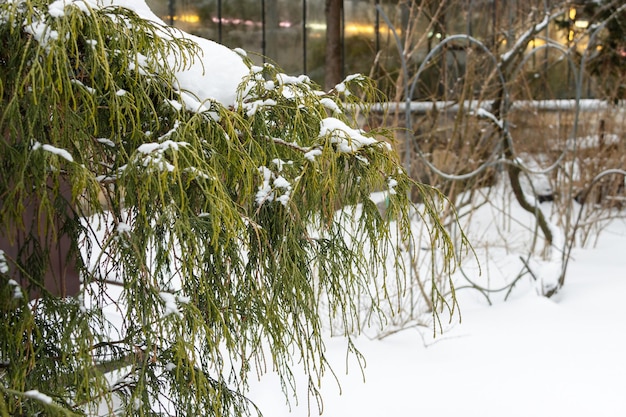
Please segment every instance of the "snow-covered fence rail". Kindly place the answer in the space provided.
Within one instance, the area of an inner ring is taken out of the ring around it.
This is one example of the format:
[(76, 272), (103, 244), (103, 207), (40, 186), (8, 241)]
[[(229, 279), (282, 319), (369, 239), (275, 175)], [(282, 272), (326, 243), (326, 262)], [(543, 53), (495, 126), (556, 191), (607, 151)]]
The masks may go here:
[[(592, 99), (555, 99), (553, 100), (518, 100), (511, 103), (511, 111), (518, 110), (525, 110), (531, 108), (538, 111), (555, 112), (566, 111), (575, 111), (588, 112), (612, 110), (617, 107), (626, 107), (626, 102), (622, 101), (615, 103), (610, 103), (604, 100)], [(425, 114), (434, 110), (440, 111), (457, 112), (461, 109), (474, 110), (479, 108), (488, 109), (493, 105), (493, 100), (489, 100), (480, 102), (465, 100), (462, 105), (455, 101), (446, 101), (436, 100), (434, 101), (410, 101), (408, 107), (410, 112), (414, 114)], [(382, 102), (373, 104), (370, 110), (377, 113), (395, 112), (398, 111), (406, 111), (407, 104), (403, 102)]]

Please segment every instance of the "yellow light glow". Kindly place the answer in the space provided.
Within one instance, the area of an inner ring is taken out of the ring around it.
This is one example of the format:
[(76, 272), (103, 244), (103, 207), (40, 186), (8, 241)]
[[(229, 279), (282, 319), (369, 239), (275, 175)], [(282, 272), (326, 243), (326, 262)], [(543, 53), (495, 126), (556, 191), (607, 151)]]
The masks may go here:
[(326, 24), (322, 23), (314, 22), (310, 22), (312, 23), (307, 23), (307, 27), (309, 30), (316, 31), (325, 31), (326, 29)]
[(371, 25), (361, 24), (355, 23), (346, 25), (345, 30), (346, 35), (373, 35), (375, 32), (375, 28)]
[[(200, 21), (200, 16), (195, 14), (183, 14), (181, 15), (174, 15), (172, 20), (176, 22), (195, 23), (199, 23)], [(166, 20), (170, 20), (170, 16), (166, 16)]]
[(569, 17), (571, 20), (575, 20), (577, 14), (577, 10), (574, 8), (570, 8), (569, 13)]

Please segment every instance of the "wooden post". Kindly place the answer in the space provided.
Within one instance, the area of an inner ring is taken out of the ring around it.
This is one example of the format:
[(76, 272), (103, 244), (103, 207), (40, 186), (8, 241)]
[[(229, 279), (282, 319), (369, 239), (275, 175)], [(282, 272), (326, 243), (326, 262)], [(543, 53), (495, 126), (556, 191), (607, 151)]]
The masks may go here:
[[(80, 256), (77, 246), (75, 232), (71, 231), (71, 222), (76, 221), (76, 215), (71, 206), (72, 197), (70, 184), (62, 179), (55, 204), (54, 194), (50, 196), (56, 210), (51, 219), (41, 211), (41, 201), (33, 196), (24, 201), (24, 210), (20, 224), (12, 225), (9, 230), (4, 229), (0, 230), (0, 249), (2, 249), (9, 268), (8, 276), (20, 284), (31, 299), (40, 297), (44, 288), (53, 295), (63, 297), (77, 294), (80, 287), (80, 279), (77, 262)], [(0, 205), (16, 203), (0, 199)]]

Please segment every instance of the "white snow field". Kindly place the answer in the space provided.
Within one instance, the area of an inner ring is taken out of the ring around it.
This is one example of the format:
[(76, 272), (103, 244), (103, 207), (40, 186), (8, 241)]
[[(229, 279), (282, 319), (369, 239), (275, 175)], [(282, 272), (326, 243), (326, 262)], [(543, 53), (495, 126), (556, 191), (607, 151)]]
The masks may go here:
[[(507, 301), (497, 301), (491, 307), (473, 290), (459, 290), (462, 322), (455, 318), (450, 329), (433, 339), (431, 330), (411, 328), (379, 340), (360, 336), (355, 343), (367, 361), (363, 376), (353, 356), (346, 362), (346, 339), (327, 337), (328, 356), (341, 385), (341, 391), (330, 373), (322, 382), (323, 415), (369, 417), (390, 416), (399, 417), (423, 415), (443, 417), (580, 416), (626, 416), (626, 248), (626, 221), (618, 219), (610, 222), (594, 248), (575, 249), (564, 288), (551, 299), (539, 296), (532, 285), (525, 285), (524, 277)], [(289, 409), (273, 375), (265, 375), (252, 387), (250, 395), (268, 417), (301, 417), (320, 414), (317, 405), (307, 403), (305, 375), (300, 375), (298, 404), (293, 400)]]

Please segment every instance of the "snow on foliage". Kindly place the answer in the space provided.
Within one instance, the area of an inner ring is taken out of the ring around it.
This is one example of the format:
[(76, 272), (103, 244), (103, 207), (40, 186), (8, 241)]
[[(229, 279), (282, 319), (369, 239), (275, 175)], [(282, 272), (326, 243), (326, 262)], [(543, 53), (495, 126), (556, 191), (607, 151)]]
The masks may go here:
[(50, 29), (48, 25), (43, 22), (39, 21), (36, 21), (24, 26), (24, 31), (32, 35), (33, 37), (42, 47), (47, 48), (49, 42), (58, 39), (59, 33), (55, 30)]
[(346, 77), (345, 80), (340, 83), (336, 85), (334, 89), (339, 93), (343, 94), (347, 96), (351, 95), (351, 93), (347, 87), (347, 83), (363, 78), (363, 74), (351, 74)]
[(305, 158), (312, 162), (314, 161), (316, 156), (318, 156), (322, 154), (322, 150), (320, 149), (311, 149), (311, 150), (307, 152), (304, 154), (304, 158)]
[(0, 249), (0, 273), (4, 274), (8, 273), (9, 269), (5, 256), (5, 252), (4, 251)]
[[(257, 205), (260, 205), (271, 202), (275, 200), (286, 206), (289, 201), (292, 187), (291, 183), (282, 176), (274, 173), (268, 168), (262, 165), (259, 170), (263, 177), (263, 182), (259, 187), (255, 199)], [(282, 194), (276, 197), (277, 191), (282, 191)]]
[(396, 194), (396, 192), (395, 188), (397, 187), (398, 183), (395, 179), (391, 178), (388, 179), (388, 184), (389, 194)]
[(181, 314), (176, 303), (176, 297), (174, 294), (167, 292), (160, 292), (159, 295), (164, 303), (165, 307), (164, 316), (167, 316), (172, 314), (181, 316)]
[(121, 235), (127, 234), (131, 232), (132, 232), (132, 230), (131, 226), (123, 222), (119, 222), (116, 228), (117, 233)]
[[(23, 294), (20, 286), (19, 283), (12, 279), (10, 279), (7, 284), (13, 287), (13, 298), (16, 299), (21, 299), (23, 298)], [(2, 265), (0, 265), (0, 268), (2, 268)], [(8, 273), (8, 268), (7, 271)]]
[(32, 149), (34, 151), (39, 149), (43, 149), (43, 150), (51, 153), (61, 157), (65, 159), (70, 162), (73, 162), (74, 160), (70, 153), (67, 150), (56, 147), (52, 145), (46, 144), (42, 144), (38, 142), (34, 142)]
[(53, 401), (52, 398), (47, 395), (42, 393), (37, 390), (30, 390), (25, 392), (24, 391), (24, 395), (29, 398), (35, 399), (42, 402), (46, 404), (52, 404)]
[(358, 129), (353, 129), (340, 120), (332, 117), (329, 117), (322, 120), (320, 124), (320, 137), (330, 137), (331, 143), (336, 144), (338, 152), (349, 153), (355, 153), (363, 147), (378, 143), (379, 141), (374, 138), (365, 136), (363, 131)]

